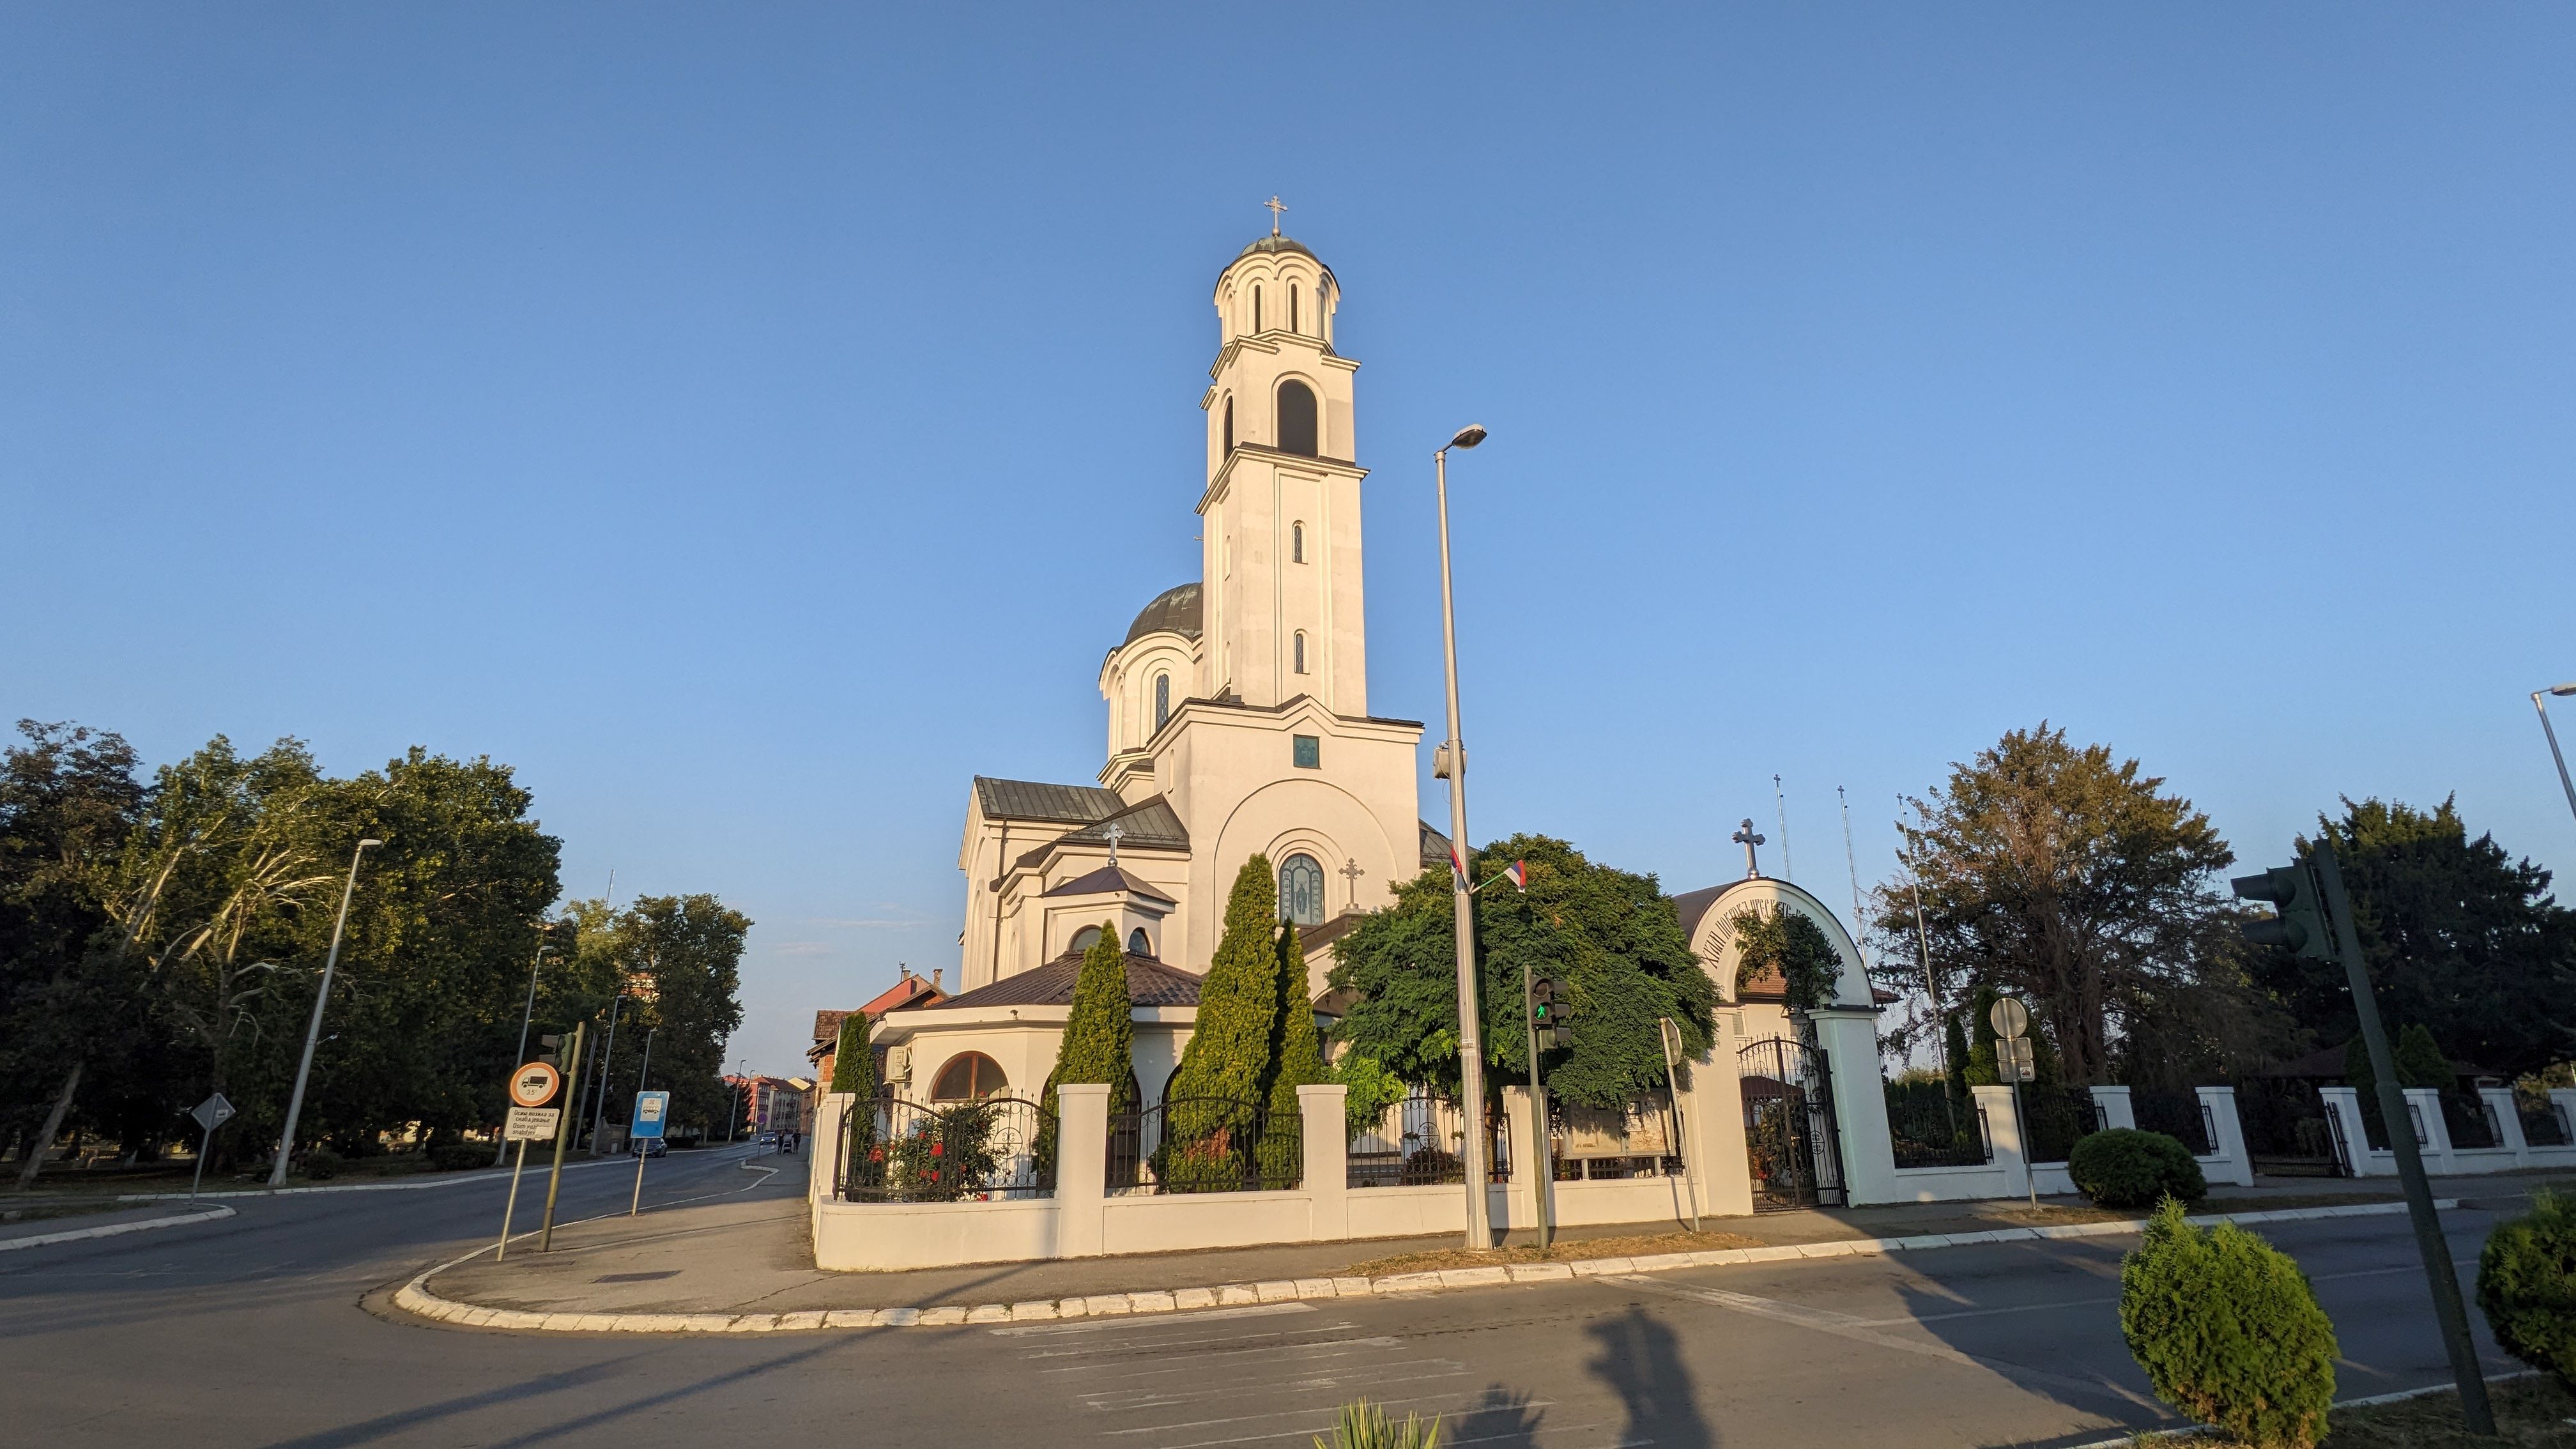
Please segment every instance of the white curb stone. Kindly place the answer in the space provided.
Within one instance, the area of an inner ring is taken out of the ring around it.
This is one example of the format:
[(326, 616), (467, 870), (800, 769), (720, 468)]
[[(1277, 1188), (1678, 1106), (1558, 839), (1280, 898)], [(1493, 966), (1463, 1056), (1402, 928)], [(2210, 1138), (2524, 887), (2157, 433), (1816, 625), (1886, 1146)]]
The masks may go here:
[(234, 1216), (234, 1208), (217, 1205), (194, 1212), (129, 1222), (73, 1229), (0, 1240), (0, 1252), (34, 1248), (62, 1243), (118, 1236), (131, 1233), (217, 1220)]
[[(494, 1309), (441, 1298), (425, 1286), (432, 1276), (480, 1255), (486, 1248), (424, 1271), (395, 1292), (394, 1304), (418, 1316), (459, 1326), (547, 1332), (728, 1333), (947, 1326), (1178, 1312), (1306, 1299), (1418, 1294), (1453, 1289), (1564, 1281), (1618, 1274), (1914, 1252), (1968, 1245), (2076, 1239), (2138, 1233), (2147, 1225), (2143, 1219), (2092, 1223), (1650, 1255), (1426, 1271), (1378, 1277), (1312, 1278), (999, 1304), (792, 1312), (784, 1314), (590, 1314)], [(2298, 1221), (2402, 1214), (2404, 1203), (2372, 1203), (2347, 1206), (2191, 1216), (2193, 1225)], [(83, 1237), (232, 1215), (220, 1206), (208, 1213), (45, 1238)], [(2439, 1210), (2457, 1209), (2458, 1198), (2436, 1199)], [(31, 1239), (0, 1247), (33, 1245)]]

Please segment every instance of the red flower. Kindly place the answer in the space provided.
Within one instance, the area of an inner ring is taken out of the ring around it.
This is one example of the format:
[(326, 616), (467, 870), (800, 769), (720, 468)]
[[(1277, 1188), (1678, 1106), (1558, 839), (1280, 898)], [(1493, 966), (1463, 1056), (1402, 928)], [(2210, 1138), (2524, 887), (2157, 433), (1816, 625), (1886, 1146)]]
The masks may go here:
[(936, 1157), (944, 1154), (944, 1143), (938, 1142), (934, 1142), (931, 1146), (930, 1150), (932, 1155)]

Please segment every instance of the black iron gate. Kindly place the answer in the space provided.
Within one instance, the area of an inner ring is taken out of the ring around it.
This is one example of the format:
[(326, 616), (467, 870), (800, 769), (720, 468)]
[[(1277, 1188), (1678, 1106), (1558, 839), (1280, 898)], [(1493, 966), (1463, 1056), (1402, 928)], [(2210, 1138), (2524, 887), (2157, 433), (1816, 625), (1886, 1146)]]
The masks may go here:
[(1756, 1211), (1845, 1205), (1845, 1189), (1826, 1052), (1791, 1040), (1770, 1038), (1741, 1047), (1738, 1054), (1739, 1081)]
[(2236, 1082), (2237, 1107), (2251, 1165), (2258, 1175), (2352, 1176), (2351, 1153), (2339, 1117), (2323, 1102), (2315, 1083), (2306, 1079), (2251, 1077)]

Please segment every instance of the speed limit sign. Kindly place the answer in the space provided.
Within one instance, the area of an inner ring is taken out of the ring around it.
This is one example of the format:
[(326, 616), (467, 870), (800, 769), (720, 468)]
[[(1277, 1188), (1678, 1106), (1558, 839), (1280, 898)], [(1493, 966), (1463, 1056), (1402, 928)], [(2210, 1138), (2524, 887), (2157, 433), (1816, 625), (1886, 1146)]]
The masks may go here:
[(539, 1107), (552, 1100), (560, 1088), (561, 1080), (559, 1069), (552, 1064), (541, 1061), (533, 1061), (518, 1067), (511, 1080), (509, 1090), (512, 1103), (524, 1107)]

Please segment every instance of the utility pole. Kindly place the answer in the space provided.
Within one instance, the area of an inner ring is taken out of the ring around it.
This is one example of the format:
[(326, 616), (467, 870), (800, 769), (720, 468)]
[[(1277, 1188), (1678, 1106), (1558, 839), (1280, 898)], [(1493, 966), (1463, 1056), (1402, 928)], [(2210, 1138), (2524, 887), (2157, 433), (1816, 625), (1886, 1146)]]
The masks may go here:
[(1466, 1197), (1465, 1248), (1474, 1253), (1492, 1248), (1488, 1203), (1490, 1145), (1486, 1137), (1481, 1035), (1471, 884), (1465, 872), (1468, 846), (1464, 776), (1466, 772), (1461, 731), (1445, 466), (1449, 447), (1473, 449), (1488, 436), (1482, 426), (1470, 425), (1434, 454), (1441, 560), (1443, 632), (1449, 738), (1440, 751), (1445, 760), (1451, 802), (1453, 895), (1463, 1115), (1466, 1140), (1462, 1144)]
[(599, 1155), (610, 1069), (613, 1065), (614, 1036), (622, 1008), (623, 996), (623, 991), (612, 1000), (612, 1012), (597, 1072), (598, 1091), (595, 1098), (594, 1119), (590, 1152), (594, 1158)]
[(284, 1185), (310, 1073), (354, 889), (354, 881), (365, 850), (383, 845), (381, 839), (360, 839), (353, 854), (322, 977), (308, 1027), (308, 1032), (268, 1184), (273, 1189)]
[[(569, 1110), (559, 1122), (545, 1203), (539, 1252), (550, 1251), (560, 1180), (569, 1141), (575, 1131), (575, 1116)], [(574, 1080), (568, 1085), (563, 1098), (568, 1107), (578, 1108), (586, 1023), (576, 1023), (564, 1060), (572, 1065)]]

